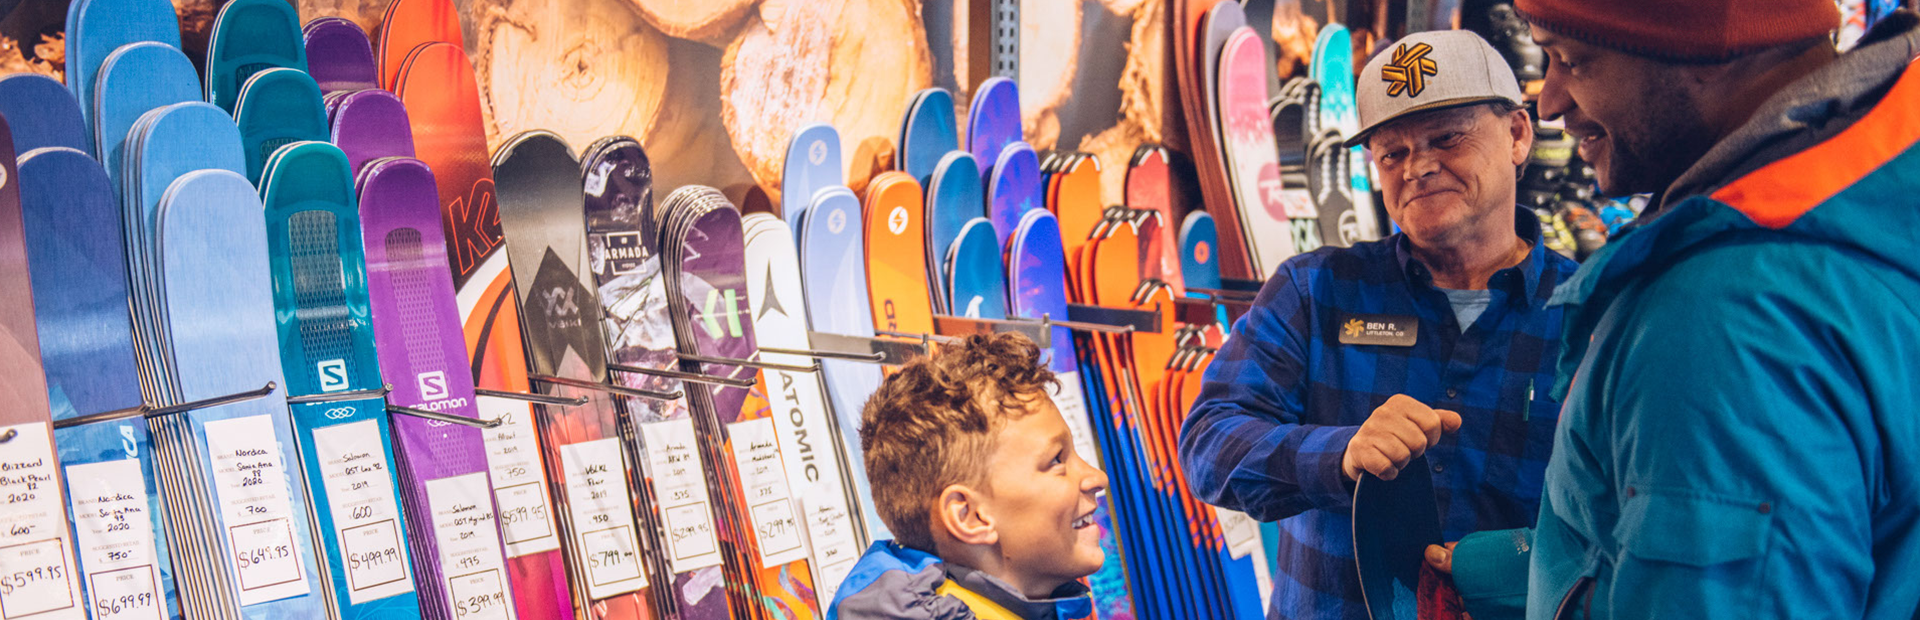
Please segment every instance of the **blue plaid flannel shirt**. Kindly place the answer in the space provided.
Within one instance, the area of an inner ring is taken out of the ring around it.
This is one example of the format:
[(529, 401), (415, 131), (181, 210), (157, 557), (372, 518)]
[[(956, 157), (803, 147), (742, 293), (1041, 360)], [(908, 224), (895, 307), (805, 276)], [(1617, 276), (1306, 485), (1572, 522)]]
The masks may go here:
[[(1194, 492), (1206, 502), (1280, 524), (1269, 618), (1366, 619), (1352, 550), (1351, 489), (1340, 469), (1345, 446), (1371, 412), (1395, 394), (1406, 394), (1432, 407), (1457, 411), (1464, 425), (1429, 451), (1444, 536), (1449, 542), (1476, 531), (1532, 526), (1535, 520), (1560, 404), (1550, 400), (1561, 334), (1562, 310), (1544, 306), (1555, 286), (1572, 275), (1578, 265), (1542, 246), (1538, 220), (1529, 209), (1519, 208), (1515, 231), (1534, 246), (1522, 264), (1495, 273), (1487, 284), (1495, 292), (1486, 312), (1462, 334), (1445, 293), (1433, 286), (1429, 270), (1410, 254), (1404, 233), (1347, 248), (1327, 247), (1287, 260), (1268, 281), (1206, 372), (1202, 390), (1180, 433), (1180, 459)], [(1410, 347), (1340, 344), (1338, 328), (1349, 314), (1417, 316), (1417, 341)]]

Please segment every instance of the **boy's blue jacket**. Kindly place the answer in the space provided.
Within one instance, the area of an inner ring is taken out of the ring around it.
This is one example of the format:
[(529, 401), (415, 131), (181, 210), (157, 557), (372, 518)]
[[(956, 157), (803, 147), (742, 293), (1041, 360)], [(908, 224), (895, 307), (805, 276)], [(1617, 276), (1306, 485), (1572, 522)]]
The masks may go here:
[(973, 595), (992, 601), (1013, 617), (1029, 620), (1088, 618), (1093, 611), (1087, 588), (1077, 583), (1068, 584), (1055, 592), (1056, 598), (1037, 601), (1028, 600), (1008, 588), (1005, 583), (981, 573), (945, 563), (938, 557), (888, 541), (877, 541), (861, 557), (840, 586), (826, 616), (827, 620), (953, 620), (988, 619), (990, 614), (978, 614), (958, 597), (937, 592), (943, 586), (963, 588)]
[[(1569, 618), (1913, 618), (1920, 603), (1920, 146), (1920, 36), (1910, 21), (1784, 89), (1675, 183), (1654, 218), (1613, 240), (1556, 293), (1554, 302), (1566, 305), (1567, 334), (1556, 392), (1566, 396), (1533, 538), (1510, 531), (1477, 534), (1463, 540), (1454, 557), (1456, 578), (1477, 620), (1519, 616), (1521, 600), (1528, 619)], [(1512, 572), (1527, 562), (1475, 562), (1468, 559), (1530, 550), (1530, 579)]]

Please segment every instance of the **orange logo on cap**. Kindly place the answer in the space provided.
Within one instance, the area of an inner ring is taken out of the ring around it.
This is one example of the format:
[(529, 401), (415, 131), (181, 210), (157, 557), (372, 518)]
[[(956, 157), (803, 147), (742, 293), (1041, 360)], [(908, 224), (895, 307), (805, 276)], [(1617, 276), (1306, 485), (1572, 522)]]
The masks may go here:
[(1391, 96), (1397, 96), (1406, 91), (1410, 97), (1418, 97), (1425, 88), (1425, 76), (1437, 74), (1438, 67), (1435, 61), (1425, 56), (1433, 50), (1431, 46), (1425, 43), (1419, 43), (1410, 48), (1403, 43), (1396, 49), (1390, 62), (1382, 67), (1382, 79), (1389, 83), (1387, 94)]

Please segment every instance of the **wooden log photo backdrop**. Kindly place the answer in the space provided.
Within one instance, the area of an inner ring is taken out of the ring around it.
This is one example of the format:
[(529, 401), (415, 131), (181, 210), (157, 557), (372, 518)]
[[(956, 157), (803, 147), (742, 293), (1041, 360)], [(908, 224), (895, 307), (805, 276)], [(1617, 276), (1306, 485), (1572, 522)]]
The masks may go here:
[[(464, 43), (482, 91), (489, 146), (497, 149), (503, 138), (531, 129), (550, 129), (572, 144), (587, 144), (604, 135), (634, 135), (653, 158), (658, 193), (693, 183), (717, 187), (751, 212), (778, 204), (782, 159), (791, 131), (810, 122), (829, 122), (841, 132), (848, 182), (857, 191), (876, 173), (890, 169), (899, 123), (914, 92), (930, 86), (946, 87), (962, 109), (971, 99), (971, 88), (985, 72), (969, 65), (968, 20), (989, 0), (457, 0)], [(1095, 154), (1102, 163), (1102, 203), (1121, 205), (1127, 158), (1143, 143), (1160, 143), (1182, 152), (1187, 147), (1171, 61), (1170, 0), (1021, 0), (1018, 79), (1026, 138), (1038, 152), (1061, 148)], [(1319, 24), (1398, 13), (1403, 0), (1249, 0), (1249, 14), (1264, 15), (1279, 79), (1300, 73)], [(0, 0), (0, 73), (38, 73), (60, 78), (64, 70), (64, 20), (69, 0)], [(375, 33), (390, 0), (295, 0), (302, 20), (342, 16)], [(171, 0), (181, 18), (183, 50), (199, 65), (220, 0)], [(1175, 209), (1180, 216), (1198, 204), (1197, 194)], [(1354, 37), (1357, 48), (1380, 37)]]

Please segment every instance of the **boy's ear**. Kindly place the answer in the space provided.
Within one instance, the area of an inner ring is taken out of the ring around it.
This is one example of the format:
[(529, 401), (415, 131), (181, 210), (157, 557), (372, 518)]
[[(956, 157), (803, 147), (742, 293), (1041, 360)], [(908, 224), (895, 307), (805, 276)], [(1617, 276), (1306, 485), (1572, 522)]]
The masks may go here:
[(945, 488), (936, 499), (934, 515), (936, 528), (944, 530), (955, 542), (972, 545), (989, 545), (997, 543), (998, 535), (993, 517), (985, 511), (984, 496), (966, 485), (956, 484)]

